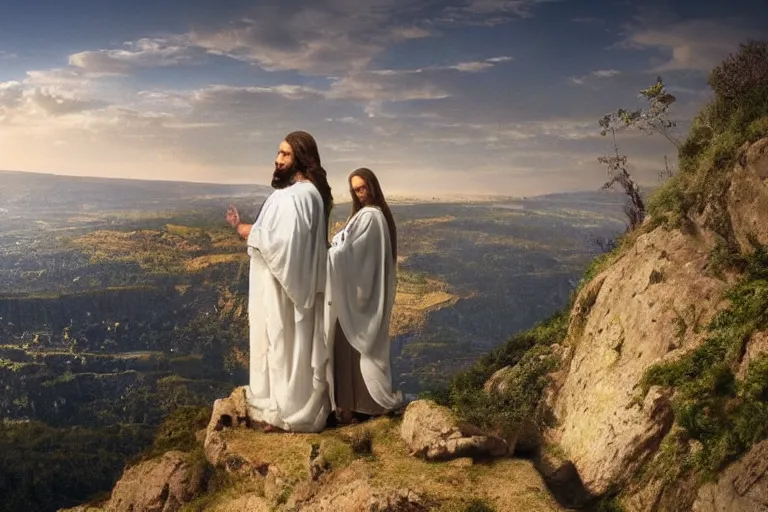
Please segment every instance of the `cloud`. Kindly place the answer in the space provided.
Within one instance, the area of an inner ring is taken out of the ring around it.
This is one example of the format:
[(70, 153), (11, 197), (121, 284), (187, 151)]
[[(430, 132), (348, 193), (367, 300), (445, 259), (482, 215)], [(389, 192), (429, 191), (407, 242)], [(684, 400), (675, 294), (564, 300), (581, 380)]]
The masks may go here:
[(14, 53), (7, 52), (2, 50), (0, 50), (0, 61), (5, 60), (14, 60), (18, 58), (18, 54)]
[[(437, 17), (432, 13), (435, 4), (429, 0), (408, 1), (404, 0), (370, 0), (360, 3), (343, 0), (322, 0), (310, 5), (299, 3), (288, 5), (259, 4), (237, 21), (216, 25), (203, 25), (195, 27), (185, 38), (189, 46), (200, 48), (211, 54), (220, 55), (250, 63), (269, 71), (296, 71), (308, 75), (335, 75), (368, 69), (375, 58), (393, 45), (411, 40), (431, 37), (439, 34), (434, 29), (441, 24), (441, 20), (450, 19), (450, 25), (474, 24), (478, 19), (493, 18), (494, 25), (502, 20), (530, 16), (535, 5), (556, 0), (473, 0), (441, 9)], [(497, 60), (484, 63), (473, 63), (471, 70), (488, 68), (488, 64), (497, 64), (506, 60)]]
[(584, 85), (587, 80), (591, 77), (604, 78), (611, 78), (621, 74), (621, 71), (613, 69), (607, 69), (603, 70), (597, 70), (592, 72), (588, 75), (573, 77), (569, 78), (571, 82), (578, 85)]
[(592, 72), (593, 75), (599, 77), (605, 78), (609, 78), (617, 75), (621, 73), (620, 71), (613, 69), (609, 69), (607, 70), (599, 70)]
[(453, 96), (453, 87), (451, 78), (447, 78), (446, 73), (476, 73), (488, 70), (496, 65), (512, 61), (512, 57), (502, 56), (478, 61), (467, 61), (454, 64), (411, 69), (381, 69), (351, 73), (343, 77), (334, 79), (326, 96), (333, 99), (342, 99), (377, 103), (386, 102), (403, 102), (417, 100), (439, 100)]
[(87, 51), (74, 54), (69, 57), (69, 64), (91, 73), (110, 74), (127, 74), (136, 68), (173, 66), (190, 62), (195, 54), (194, 49), (189, 46), (182, 36), (170, 39), (157, 39), (143, 38), (133, 42), (125, 42), (125, 49), (109, 50)]
[(11, 116), (14, 110), (18, 107), (22, 100), (23, 94), (23, 87), (21, 83), (16, 81), (11, 81), (7, 82), (0, 82), (0, 124), (10, 121)]
[[(207, 20), (193, 26), (188, 33), (171, 35), (163, 38), (144, 38), (125, 43), (123, 48), (83, 51), (69, 56), (69, 65), (89, 72), (105, 74), (127, 74), (139, 68), (176, 66), (201, 62), (206, 54), (226, 57), (258, 66), (266, 71), (295, 71), (307, 75), (329, 76), (369, 69), (374, 59), (394, 45), (412, 40), (436, 36), (441, 20), (450, 19), (451, 26), (481, 23), (499, 24), (505, 20), (531, 16), (532, 9), (538, 4), (562, 0), (458, 0), (458, 4), (439, 8), (435, 16), (435, 4), (430, 0), (368, 0), (356, 3), (349, 0), (320, 0), (311, 4), (291, 0), (281, 3), (266, 1), (249, 8), (238, 17), (219, 21)], [(494, 60), (457, 64), (462, 70), (479, 71), (510, 59), (504, 56)]]
[(362, 72), (346, 76), (333, 82), (327, 96), (330, 98), (369, 102), (399, 102), (415, 100), (435, 100), (449, 97), (451, 93), (442, 86), (431, 82), (422, 75), (401, 73), (391, 74), (369, 73)]
[(29, 90), (24, 93), (24, 98), (49, 115), (54, 116), (58, 116), (101, 108), (107, 105), (105, 102), (92, 99), (80, 98), (76, 95), (70, 94), (58, 89), (45, 87), (40, 87)]
[(616, 46), (627, 49), (649, 49), (659, 51), (664, 57), (655, 59), (648, 71), (656, 73), (685, 70), (701, 71), (708, 72), (730, 54), (738, 49), (738, 44), (750, 38), (760, 38), (766, 34), (762, 31), (749, 28), (748, 23), (741, 19), (730, 18), (720, 19), (698, 19), (666, 23), (656, 20), (650, 21), (641, 18), (638, 22), (628, 28), (628, 36)]
[(549, 3), (558, 2), (562, 0), (467, 0), (463, 5), (446, 7), (440, 16), (435, 21), (439, 23), (454, 25), (471, 25), (494, 26), (516, 19), (533, 17), (533, 11), (538, 5)]
[(57, 68), (48, 70), (30, 70), (24, 80), (0, 83), (0, 118), (5, 124), (24, 125), (32, 125), (48, 122), (53, 118), (105, 107), (108, 103), (99, 97), (97, 90), (93, 85), (90, 78), (75, 70)]
[(332, 122), (350, 124), (359, 124), (363, 121), (362, 120), (354, 117), (348, 116), (344, 116), (346, 117), (336, 118), (327, 118), (326, 121), (328, 122)]
[(357, 4), (343, 0), (325, 0), (311, 4), (281, 5), (261, 4), (251, 9), (247, 16), (235, 22), (217, 26), (198, 26), (188, 35), (189, 43), (213, 54), (222, 55), (254, 64), (271, 71), (292, 70), (311, 75), (327, 75), (363, 69), (391, 44), (431, 36), (430, 29), (411, 23), (397, 23), (396, 17), (418, 9), (425, 1), (409, 5), (405, 0), (369, 1)]
[(19, 81), (10, 81), (8, 82), (0, 82), (0, 107), (7, 107), (5, 108), (16, 106), (21, 99), (22, 98), (23, 86)]

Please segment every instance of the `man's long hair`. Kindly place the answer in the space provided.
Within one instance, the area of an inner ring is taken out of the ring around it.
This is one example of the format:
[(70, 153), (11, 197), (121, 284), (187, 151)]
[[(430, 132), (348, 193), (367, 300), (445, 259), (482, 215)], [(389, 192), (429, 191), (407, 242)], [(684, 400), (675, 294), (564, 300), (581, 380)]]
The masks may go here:
[(359, 168), (351, 173), (348, 179), (352, 201), (352, 209), (348, 220), (352, 218), (363, 206), (354, 191), (351, 182), (352, 178), (356, 176), (364, 180), (366, 184), (371, 202), (371, 206), (378, 207), (384, 215), (388, 225), (391, 247), (393, 257), (397, 262), (397, 231), (394, 219), (377, 178), (373, 171), (367, 168)]
[(295, 131), (288, 134), (284, 140), (290, 145), (293, 152), (293, 164), (297, 171), (304, 173), (308, 180), (314, 184), (323, 199), (326, 224), (326, 238), (330, 229), (330, 214), (333, 207), (333, 199), (330, 185), (327, 180), (327, 175), (326, 171), (322, 166), (317, 143), (312, 135), (304, 131)]

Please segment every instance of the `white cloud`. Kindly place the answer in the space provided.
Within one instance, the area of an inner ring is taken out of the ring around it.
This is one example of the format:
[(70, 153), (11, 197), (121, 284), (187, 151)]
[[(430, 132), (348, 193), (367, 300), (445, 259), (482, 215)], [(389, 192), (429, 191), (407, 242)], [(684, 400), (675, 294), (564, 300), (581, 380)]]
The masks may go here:
[(334, 118), (327, 118), (326, 121), (329, 122), (333, 122), (349, 124), (359, 124), (363, 121), (362, 120), (354, 117), (348, 116), (344, 116), (346, 117)]
[(599, 70), (595, 71), (591, 74), (598, 77), (609, 78), (617, 75), (621, 73), (620, 71), (613, 69), (610, 69), (606, 70)]
[(38, 87), (25, 91), (24, 98), (49, 115), (56, 116), (97, 109), (106, 106), (104, 102), (98, 100), (78, 97), (78, 95), (69, 93), (63, 89), (48, 87)]
[[(196, 50), (248, 62), (270, 71), (291, 70), (310, 75), (334, 75), (368, 69), (373, 59), (393, 44), (437, 35), (433, 28), (447, 15), (452, 24), (471, 24), (475, 18), (492, 16), (496, 20), (529, 17), (535, 5), (556, 0), (472, 0), (459, 6), (445, 7), (442, 18), (434, 19), (427, 13), (435, 7), (430, 0), (370, 0), (360, 3), (343, 0), (321, 0), (312, 4), (278, 5), (264, 2), (248, 10), (248, 14), (236, 21), (228, 20), (221, 24), (209, 23), (194, 27), (189, 33), (164, 40), (145, 39), (133, 44), (135, 48), (86, 52), (72, 56), (71, 63), (90, 70), (123, 73), (135, 66), (166, 66), (188, 61)], [(475, 71), (489, 68), (487, 63), (496, 64), (508, 61), (510, 57), (498, 57), (485, 63), (463, 63), (464, 69)], [(399, 22), (404, 19), (419, 20), (419, 24)]]
[(483, 71), (492, 67), (493, 67), (493, 63), (489, 62), (483, 62), (474, 61), (470, 62), (461, 62), (449, 67), (453, 69), (464, 72), (476, 72)]
[(170, 39), (157, 39), (143, 38), (133, 42), (125, 42), (125, 49), (86, 51), (74, 54), (69, 57), (69, 65), (94, 73), (104, 73), (125, 74), (136, 68), (173, 66), (191, 61), (195, 54), (194, 49), (190, 47), (184, 37), (177, 37)]
[(622, 73), (618, 70), (612, 69), (607, 69), (603, 70), (599, 70), (593, 71), (588, 75), (573, 77), (569, 78), (571, 82), (578, 85), (584, 85), (590, 77), (605, 78), (611, 78), (619, 75)]
[(20, 101), (22, 96), (23, 86), (19, 81), (10, 81), (8, 82), (0, 82), (0, 106), (5, 107), (13, 107)]
[(8, 82), (0, 82), (0, 125), (10, 121), (11, 116), (22, 100), (23, 94), (23, 87), (21, 83), (16, 81), (12, 81)]
[(299, 4), (292, 6), (261, 4), (252, 8), (247, 16), (234, 23), (230, 22), (217, 26), (200, 26), (192, 30), (188, 37), (189, 43), (213, 54), (226, 56), (255, 64), (267, 70), (295, 70), (306, 74), (327, 75), (365, 69), (373, 59), (391, 44), (430, 36), (431, 32), (426, 27), (397, 23), (393, 18), (406, 12), (419, 9), (425, 2), (416, 2), (414, 6), (403, 0), (369, 1), (357, 4), (343, 0), (325, 0), (310, 4)]
[(513, 60), (513, 57), (507, 56), (499, 56), (501, 57), (496, 57), (487, 59), (487, 62), (496, 63), (508, 62)]
[(0, 50), (0, 61), (5, 60), (14, 60), (18, 58), (18, 54), (14, 53), (11, 53), (6, 51)]

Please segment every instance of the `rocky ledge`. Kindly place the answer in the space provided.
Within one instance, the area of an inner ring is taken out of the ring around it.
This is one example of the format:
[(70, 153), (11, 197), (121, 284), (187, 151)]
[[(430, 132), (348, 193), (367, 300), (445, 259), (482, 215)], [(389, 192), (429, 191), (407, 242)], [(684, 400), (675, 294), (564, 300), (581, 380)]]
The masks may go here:
[(251, 428), (244, 401), (244, 388), (236, 388), (228, 398), (216, 400), (209, 426), (198, 434), (200, 445), (198, 453), (171, 452), (128, 469), (116, 486), (108, 502), (98, 507), (79, 507), (68, 512), (173, 512), (181, 510), (230, 511), (398, 512), (486, 510), (525, 510), (531, 512), (564, 511), (554, 500), (531, 462), (510, 457), (511, 451), (505, 441), (459, 423), (448, 410), (429, 401), (419, 400), (409, 404), (402, 416), (381, 417), (361, 424), (329, 429), (317, 434), (265, 433)]

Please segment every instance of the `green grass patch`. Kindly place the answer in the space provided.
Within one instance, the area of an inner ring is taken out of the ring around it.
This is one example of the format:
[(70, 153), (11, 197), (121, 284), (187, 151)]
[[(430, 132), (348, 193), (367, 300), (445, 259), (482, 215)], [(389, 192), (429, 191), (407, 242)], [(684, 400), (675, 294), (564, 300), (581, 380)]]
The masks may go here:
[(752, 361), (744, 380), (738, 381), (735, 376), (746, 344), (754, 333), (768, 328), (768, 253), (764, 246), (758, 246), (747, 259), (746, 271), (742, 279), (725, 295), (731, 305), (719, 313), (707, 327), (708, 335), (704, 343), (697, 349), (677, 360), (653, 366), (646, 371), (642, 381), (643, 395), (653, 385), (676, 388), (677, 392), (672, 403), (678, 425), (684, 429), (691, 438), (701, 443), (702, 449), (696, 453), (692, 464), (695, 470), (703, 476), (711, 476), (726, 464), (745, 452), (755, 443), (768, 437), (768, 357)]
[(210, 406), (181, 406), (168, 414), (157, 429), (152, 445), (140, 455), (142, 460), (148, 459), (159, 456), (168, 451), (175, 450), (189, 452), (194, 450), (197, 446), (196, 433), (207, 426), (212, 411)]
[[(460, 418), (480, 428), (508, 437), (514, 436), (525, 420), (529, 418), (538, 404), (542, 393), (549, 380), (547, 375), (556, 368), (556, 361), (551, 352), (551, 344), (562, 342), (567, 334), (568, 322), (568, 311), (562, 311), (524, 332), (511, 337), (506, 343), (484, 355), (470, 368), (456, 375), (446, 389), (424, 394), (440, 403), (450, 406)], [(489, 394), (484, 391), (484, 384), (497, 371), (508, 366), (515, 367), (506, 380), (504, 393)]]

